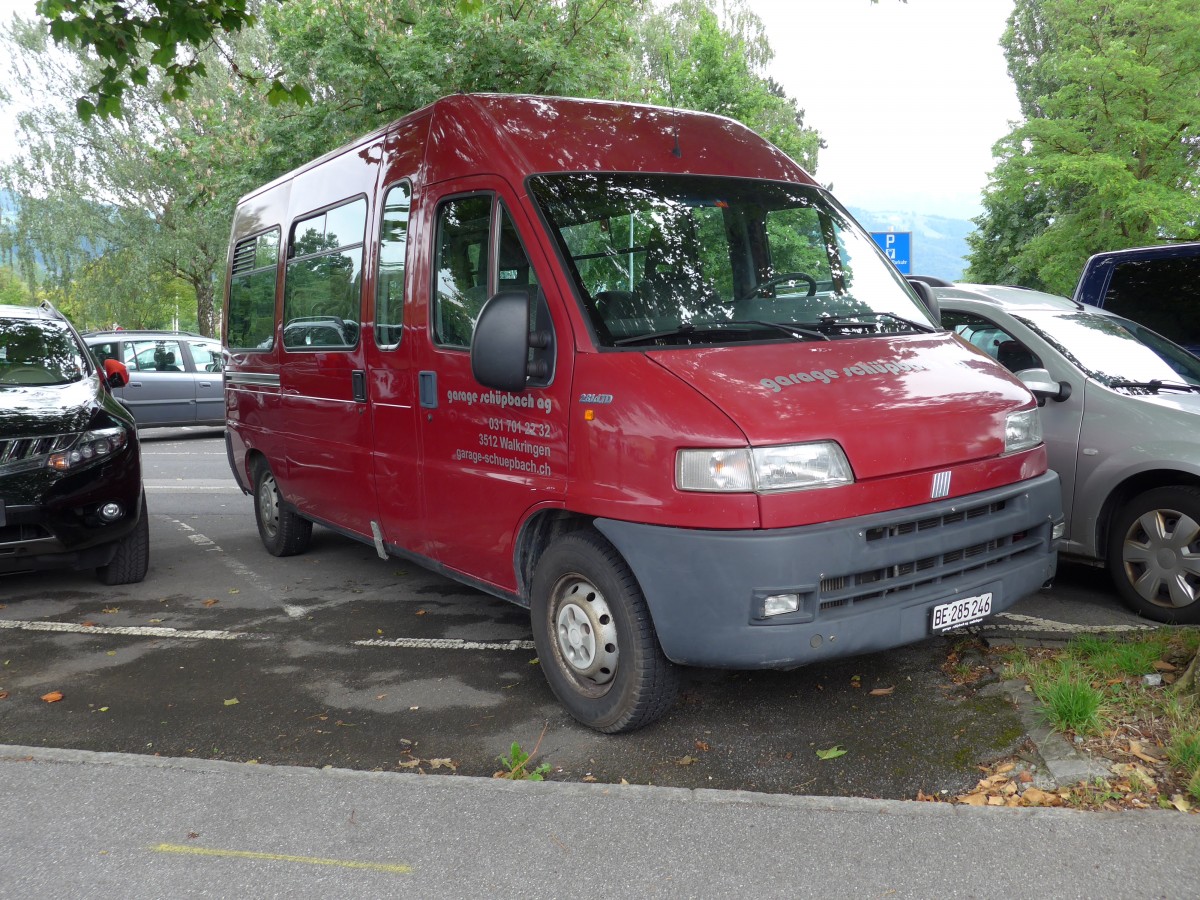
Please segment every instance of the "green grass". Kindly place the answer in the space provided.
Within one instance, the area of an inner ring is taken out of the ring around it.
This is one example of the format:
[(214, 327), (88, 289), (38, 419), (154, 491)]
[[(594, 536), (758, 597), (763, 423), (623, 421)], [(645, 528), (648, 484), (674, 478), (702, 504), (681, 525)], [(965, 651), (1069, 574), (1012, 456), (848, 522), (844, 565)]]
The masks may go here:
[(1103, 711), (1105, 698), (1101, 691), (1073, 672), (1064, 672), (1055, 677), (1046, 678), (1035, 683), (1034, 690), (1043, 705), (1041, 712), (1050, 726), (1061, 732), (1072, 731), (1079, 734), (1097, 734), (1104, 725)]
[(1200, 772), (1200, 729), (1175, 731), (1167, 748), (1168, 758), (1172, 764), (1189, 772)]
[(1068, 653), (1100, 678), (1123, 677), (1134, 677), (1154, 672), (1154, 663), (1162, 658), (1169, 648), (1166, 637), (1158, 636), (1140, 640), (1122, 641), (1088, 635), (1083, 635), (1072, 640), (1068, 647)]

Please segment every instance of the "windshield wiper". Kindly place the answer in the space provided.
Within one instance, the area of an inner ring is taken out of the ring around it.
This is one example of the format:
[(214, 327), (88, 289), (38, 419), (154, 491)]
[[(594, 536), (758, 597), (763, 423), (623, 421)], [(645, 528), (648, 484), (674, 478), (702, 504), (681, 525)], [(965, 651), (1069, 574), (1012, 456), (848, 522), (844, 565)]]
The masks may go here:
[(781, 331), (799, 340), (807, 338), (829, 341), (829, 336), (815, 330), (786, 323), (780, 323), (763, 320), (730, 320), (702, 323), (698, 326), (693, 323), (686, 323), (677, 328), (620, 338), (613, 341), (613, 346), (625, 346), (664, 339), (690, 336), (698, 332), (719, 331), (728, 326), (744, 326), (751, 325)]
[(1174, 382), (1166, 382), (1156, 379), (1145, 382), (1131, 381), (1114, 381), (1108, 385), (1113, 388), (1128, 388), (1143, 389), (1155, 394), (1162, 390), (1170, 390), (1200, 393), (1200, 386)]
[(937, 329), (899, 316), (889, 312), (869, 312), (865, 313), (854, 313), (843, 315), (821, 314), (820, 319), (820, 324), (831, 324), (840, 327), (867, 327), (865, 323), (861, 323), (847, 320), (853, 320), (871, 317), (887, 318), (922, 333), (935, 333)]

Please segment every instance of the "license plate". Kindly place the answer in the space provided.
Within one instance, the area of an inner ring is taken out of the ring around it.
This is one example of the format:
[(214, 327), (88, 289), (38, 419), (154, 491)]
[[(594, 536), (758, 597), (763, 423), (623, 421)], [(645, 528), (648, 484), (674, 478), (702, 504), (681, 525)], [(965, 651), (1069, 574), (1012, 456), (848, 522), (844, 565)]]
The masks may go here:
[(978, 622), (991, 612), (993, 595), (991, 591), (976, 596), (964, 598), (936, 606), (932, 610), (931, 630), (937, 632), (959, 627)]

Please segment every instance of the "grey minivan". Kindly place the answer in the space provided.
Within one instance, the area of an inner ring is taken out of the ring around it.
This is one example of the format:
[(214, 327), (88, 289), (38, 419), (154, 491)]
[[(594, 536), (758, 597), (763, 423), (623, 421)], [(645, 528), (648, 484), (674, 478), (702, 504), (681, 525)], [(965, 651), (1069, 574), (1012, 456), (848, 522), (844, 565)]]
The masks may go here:
[(1118, 591), (1128, 605), (1146, 618), (1169, 623), (1200, 623), (1200, 358), (1143, 326), (1094, 307), (1046, 293), (1013, 287), (958, 284), (932, 287), (941, 310), (942, 325), (1010, 369), (1043, 401), (1041, 413), (1050, 466), (1060, 474), (1067, 532), (1063, 556), (1107, 567)]
[(84, 334), (84, 340), (97, 359), (113, 358), (124, 363), (129, 371), (129, 384), (113, 392), (133, 414), (139, 427), (204, 425), (223, 426), (225, 419), (222, 348), (218, 340), (186, 332), (121, 330), (110, 332), (91, 332)]

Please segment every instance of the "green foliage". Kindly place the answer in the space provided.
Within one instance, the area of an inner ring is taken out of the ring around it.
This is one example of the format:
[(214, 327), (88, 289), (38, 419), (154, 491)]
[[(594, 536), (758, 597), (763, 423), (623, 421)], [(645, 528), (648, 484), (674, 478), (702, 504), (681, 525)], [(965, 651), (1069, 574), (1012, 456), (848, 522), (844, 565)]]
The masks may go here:
[(531, 770), (527, 768), (532, 756), (521, 749), (518, 742), (514, 741), (511, 746), (509, 754), (497, 757), (504, 769), (495, 776), (502, 779), (516, 780), (541, 781), (551, 772), (551, 766), (547, 763), (542, 763)]
[(1200, 772), (1200, 730), (1194, 729), (1174, 732), (1167, 748), (1168, 757), (1172, 764), (1190, 773)]
[[(154, 70), (163, 102), (187, 100), (192, 83), (208, 75), (204, 52), (224, 37), (255, 23), (248, 0), (155, 0), (150, 4), (129, 0), (38, 0), (35, 9), (48, 21), (50, 37), (58, 44), (94, 54), (102, 62), (74, 104), (76, 114), (84, 123), (96, 116), (107, 118), (122, 116), (127, 93), (133, 88), (149, 85)], [(302, 87), (285, 85), (275, 79), (267, 96), (273, 104), (289, 98), (301, 103), (306, 93)], [(234, 73), (252, 78), (236, 68)]]
[(1072, 640), (1067, 651), (1087, 666), (1097, 677), (1106, 678), (1121, 676), (1140, 676), (1154, 671), (1153, 664), (1164, 657), (1169, 642), (1163, 637), (1131, 641), (1117, 641), (1112, 638), (1083, 635)]
[(0, 267), (0, 304), (11, 305), (32, 305), (32, 299), (28, 288), (20, 279), (15, 271), (9, 266)]
[(1086, 680), (1071, 672), (1063, 672), (1057, 676), (1035, 684), (1035, 692), (1043, 705), (1041, 712), (1052, 727), (1061, 732), (1073, 731), (1079, 734), (1090, 734), (1098, 732), (1102, 725), (1103, 694)]
[(997, 162), (984, 198), (978, 233), (972, 237), (968, 280), (1020, 283), (1070, 295), (1087, 256), (1100, 250), (1200, 238), (1196, 174), (1200, 166), (1200, 54), (1200, 7), (1192, 0), (1018, 0), (1002, 41), (1025, 119), (994, 147)]

